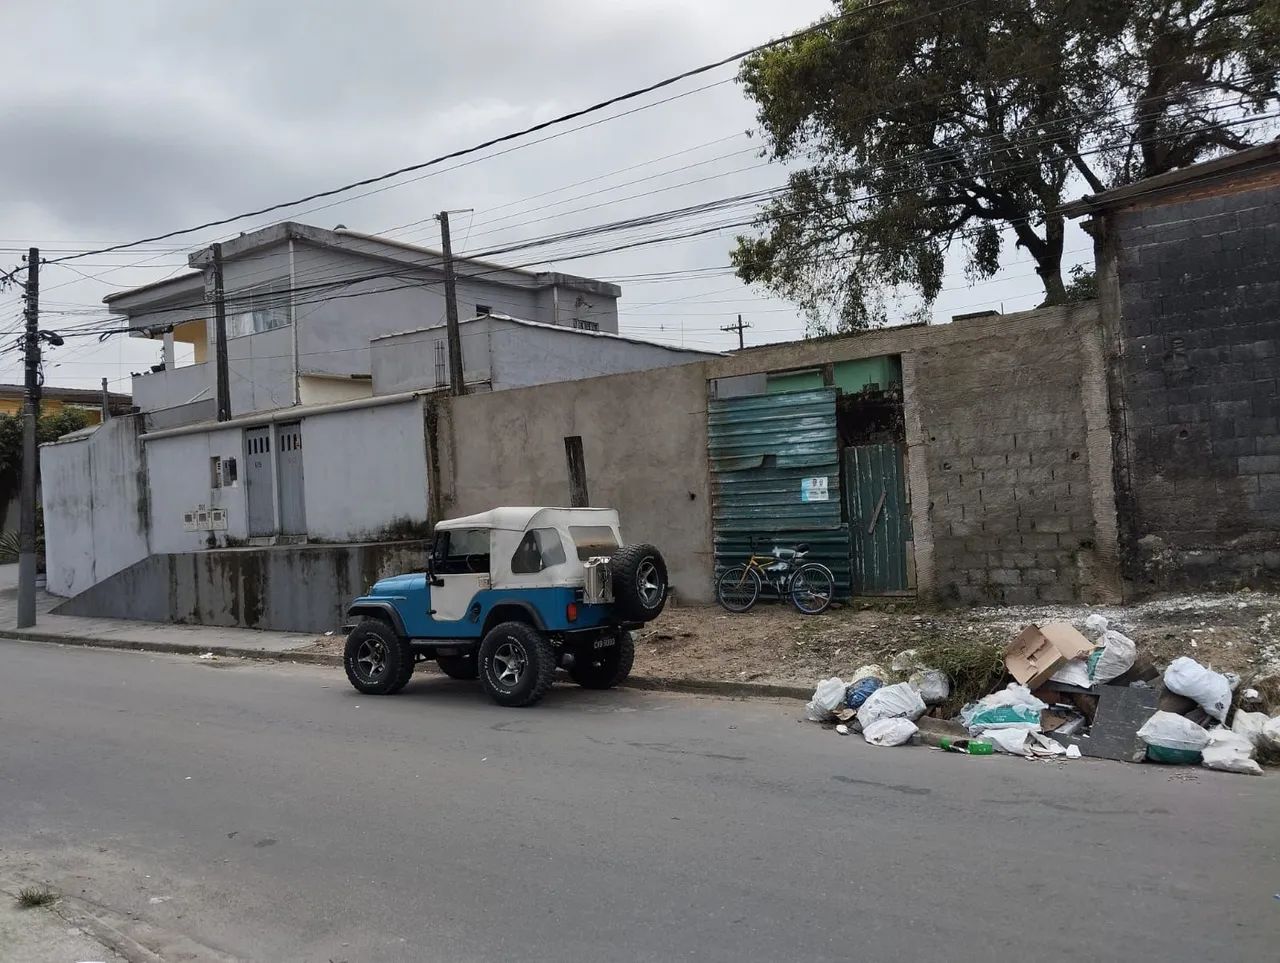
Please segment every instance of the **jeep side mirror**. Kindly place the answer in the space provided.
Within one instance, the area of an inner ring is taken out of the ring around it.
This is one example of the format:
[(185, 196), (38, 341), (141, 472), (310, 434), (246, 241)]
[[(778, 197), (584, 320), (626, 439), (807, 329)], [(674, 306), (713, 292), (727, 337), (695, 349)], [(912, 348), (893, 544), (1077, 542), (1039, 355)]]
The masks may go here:
[(442, 578), (436, 575), (434, 570), (435, 552), (434, 545), (427, 555), (426, 562), (426, 575), (428, 584), (433, 587), (440, 587), (445, 584)]

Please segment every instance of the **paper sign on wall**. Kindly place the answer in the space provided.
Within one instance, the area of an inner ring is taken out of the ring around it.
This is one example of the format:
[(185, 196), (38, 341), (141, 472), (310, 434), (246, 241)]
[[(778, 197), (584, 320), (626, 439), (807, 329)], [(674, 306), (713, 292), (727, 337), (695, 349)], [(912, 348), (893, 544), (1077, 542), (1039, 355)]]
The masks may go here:
[(828, 480), (826, 476), (805, 478), (801, 480), (801, 502), (807, 502), (829, 501)]

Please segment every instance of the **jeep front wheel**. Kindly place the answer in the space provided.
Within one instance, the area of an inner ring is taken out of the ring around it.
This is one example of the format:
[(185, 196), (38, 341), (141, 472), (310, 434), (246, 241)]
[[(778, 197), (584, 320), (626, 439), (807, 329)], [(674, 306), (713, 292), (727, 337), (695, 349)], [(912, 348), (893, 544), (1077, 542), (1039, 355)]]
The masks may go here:
[(590, 689), (608, 689), (619, 685), (628, 677), (633, 665), (635, 652), (634, 641), (630, 632), (622, 631), (612, 640), (614, 644), (601, 648), (594, 648), (575, 655), (573, 664), (569, 669), (569, 676), (580, 686)]
[(542, 634), (531, 626), (518, 622), (505, 622), (491, 629), (482, 642), (479, 651), (479, 673), (482, 686), (494, 701), (503, 706), (520, 707), (533, 705), (541, 699), (552, 684), (556, 667), (556, 657), (551, 645)]
[(414, 670), (414, 655), (411, 648), (398, 636), (393, 627), (384, 621), (371, 619), (359, 623), (348, 636), (344, 651), (344, 666), (347, 676), (353, 687), (362, 693), (372, 695), (386, 695), (396, 693), (407, 684)]

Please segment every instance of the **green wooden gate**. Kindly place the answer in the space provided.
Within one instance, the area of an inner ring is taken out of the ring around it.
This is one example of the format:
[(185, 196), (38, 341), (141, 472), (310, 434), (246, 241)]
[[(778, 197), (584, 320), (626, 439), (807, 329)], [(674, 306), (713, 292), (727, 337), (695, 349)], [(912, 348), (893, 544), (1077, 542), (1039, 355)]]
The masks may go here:
[(893, 444), (878, 444), (845, 448), (843, 453), (846, 512), (850, 529), (853, 589), (854, 595), (883, 595), (906, 594), (912, 591), (909, 567), (912, 535), (904, 474), (904, 460), (901, 446)]

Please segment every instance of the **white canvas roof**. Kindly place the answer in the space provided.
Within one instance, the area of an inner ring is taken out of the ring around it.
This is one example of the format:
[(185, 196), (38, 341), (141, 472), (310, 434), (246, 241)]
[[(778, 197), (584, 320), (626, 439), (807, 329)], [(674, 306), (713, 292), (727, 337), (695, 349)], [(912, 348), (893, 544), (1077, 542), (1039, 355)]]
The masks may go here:
[(474, 528), (483, 528), (519, 532), (538, 527), (553, 527), (562, 528), (569, 525), (596, 525), (607, 526), (617, 529), (619, 525), (618, 513), (612, 509), (539, 507), (501, 507), (484, 512), (440, 522), (436, 530), (452, 530)]

